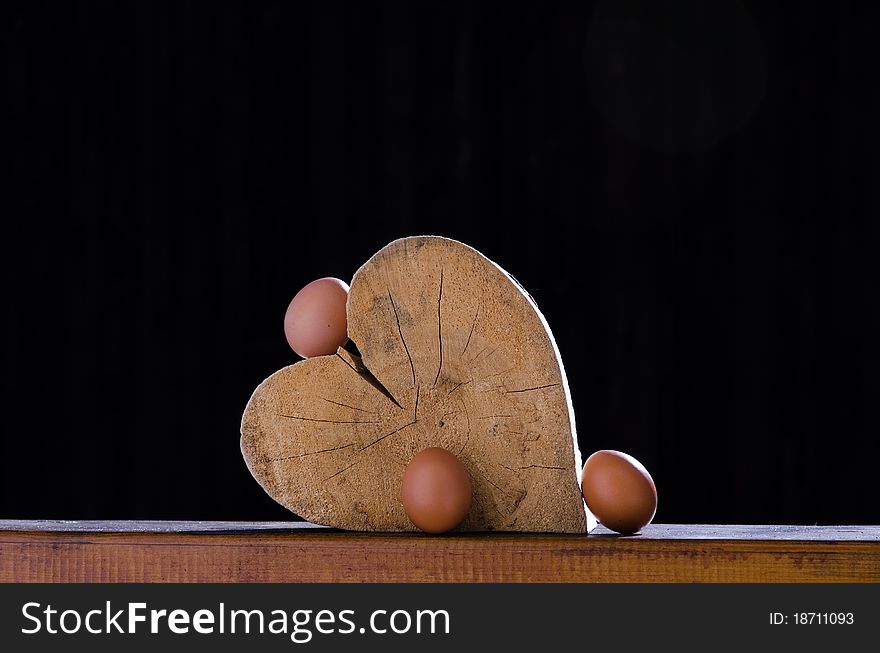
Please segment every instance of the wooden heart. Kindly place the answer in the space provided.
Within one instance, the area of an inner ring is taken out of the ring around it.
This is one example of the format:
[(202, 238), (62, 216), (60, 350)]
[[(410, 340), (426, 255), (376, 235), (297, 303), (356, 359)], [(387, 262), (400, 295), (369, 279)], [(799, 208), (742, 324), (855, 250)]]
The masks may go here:
[(241, 430), (241, 450), (251, 473), (271, 497), (298, 515), (313, 522), (351, 530), (415, 531), (401, 504), (401, 485), (405, 466), (414, 454), (427, 447), (441, 447), (457, 454), (471, 475), (474, 493), (471, 508), (460, 529), (541, 532), (585, 532), (588, 522), (577, 479), (581, 464), (575, 433), (573, 409), (561, 360), (547, 323), (529, 296), (509, 274), (472, 248), (451, 239), (427, 236), (399, 239), (375, 254), (353, 277), (347, 307), (348, 335), (356, 347), (340, 348), (335, 355), (310, 358), (279, 370), (258, 386), (245, 409)]

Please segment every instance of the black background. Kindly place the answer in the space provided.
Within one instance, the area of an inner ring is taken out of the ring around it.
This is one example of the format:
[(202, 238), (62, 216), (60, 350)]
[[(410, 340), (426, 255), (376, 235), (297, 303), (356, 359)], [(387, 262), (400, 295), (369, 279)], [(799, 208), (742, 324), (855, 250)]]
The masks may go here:
[(880, 308), (877, 295), (880, 193), (878, 146), (880, 26), (874, 5), (712, 2), (489, 3), (107, 2), (5, 2), (2, 14), (3, 299), (0, 518), (287, 519), (251, 478), (237, 448), (240, 415), (252, 389), (269, 373), (296, 360), (282, 336), (282, 314), (296, 289), (327, 274), (347, 279), (369, 256), (395, 237), (427, 233), (449, 236), (473, 245), (515, 275), (536, 299), (553, 330), (568, 371), (583, 455), (604, 447), (628, 451), (648, 466), (659, 488), (658, 522), (876, 523)]

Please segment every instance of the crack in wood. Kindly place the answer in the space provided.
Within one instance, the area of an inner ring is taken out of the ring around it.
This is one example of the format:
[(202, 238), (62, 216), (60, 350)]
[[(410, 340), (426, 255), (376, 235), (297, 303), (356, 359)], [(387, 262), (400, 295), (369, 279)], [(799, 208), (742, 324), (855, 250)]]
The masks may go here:
[(308, 452), (305, 453), (268, 459), (268, 462), (275, 462), (299, 458), (340, 450), (355, 446), (356, 443), (350, 443), (345, 445)]
[(527, 392), (549, 388), (554, 387), (560, 386), (560, 383), (552, 383), (539, 386), (527, 388), (511, 390), (505, 390), (505, 393), (511, 394), (512, 393), (520, 393)]
[(472, 358), (468, 364), (468, 365), (472, 365), (474, 361), (480, 357), (480, 356), (490, 347), (486, 346), (473, 358)]
[(508, 514), (511, 515), (516, 512), (529, 492), (519, 475), (518, 471), (502, 463), (499, 463), (500, 466), (514, 474), (520, 485), (515, 496), (510, 495), (513, 501), (513, 506)]
[(486, 480), (503, 494), (511, 500), (515, 500), (517, 498), (513, 495), (512, 495), (503, 488), (495, 483), (489, 476), (486, 476)]
[(465, 435), (465, 440), (461, 447), (459, 449), (456, 455), (460, 456), (469, 443), (470, 439), (470, 430), (469, 428)]
[(391, 289), (387, 289), (387, 294), (393, 310), (397, 324), (398, 332), (411, 366), (413, 386), (416, 386), (416, 378), (413, 360), (403, 335), (398, 312), (390, 290)]
[[(495, 502), (492, 501), (488, 504), (495, 512), (503, 517), (506, 516), (498, 508)], [(472, 497), (478, 504), (482, 506), (487, 505), (482, 503), (476, 494)]]
[(340, 470), (328, 477), (321, 482), (325, 483), (330, 480), (350, 469), (358, 463), (361, 459), (357, 459), (344, 468)]
[(360, 375), (361, 373), (358, 369), (351, 364), (347, 359), (339, 355), (338, 350), (335, 355), (341, 360), (351, 369)]
[(473, 335), (479, 312), (481, 307), (479, 302), (477, 308), (475, 312), (471, 328), (464, 348), (459, 356), (459, 360), (463, 357), (468, 348), (472, 335)]
[[(416, 391), (415, 404), (413, 414), (413, 424), (418, 423), (418, 409), (420, 398), (420, 386), (416, 386)], [(414, 456), (416, 452), (416, 433), (412, 431), (410, 440), (411, 456)]]
[(494, 354), (498, 350), (498, 346), (491, 349), (487, 346), (476, 355), (467, 365), (472, 366), (488, 349), (489, 353), (486, 357), (486, 360)]
[(406, 424), (393, 431), (382, 436), (371, 442), (363, 447), (360, 451), (363, 451), (367, 449), (389, 437), (416, 423), (415, 421)]
[(340, 359), (362, 379), (368, 383), (393, 403), (400, 409), (403, 410), (402, 406), (384, 386), (369, 370), (363, 363), (360, 358), (348, 352), (357, 363), (353, 364), (349, 360), (342, 356), (337, 352), (336, 357)]
[(454, 392), (460, 387), (467, 384), (471, 383), (473, 380), (472, 378), (467, 381), (460, 382), (456, 385), (449, 391), (448, 395), (450, 395)]
[(437, 374), (432, 387), (435, 387), (438, 381), (443, 365), (443, 352), (442, 329), (442, 304), (443, 282), (444, 271), (442, 267), (441, 269), (438, 302), (438, 337), (439, 359), (439, 364)]
[(416, 395), (414, 404), (414, 413), (413, 417), (414, 423), (418, 421), (418, 409), (420, 397), (420, 386), (416, 386)]
[(306, 421), (322, 423), (343, 424), (370, 424), (379, 423), (379, 420), (332, 420), (311, 418), (300, 416), (276, 413), (277, 417)]
[(334, 404), (338, 406), (349, 408), (357, 411), (375, 415), (378, 415), (378, 413), (353, 406), (340, 402), (339, 402), (323, 397), (320, 398), (329, 403)]

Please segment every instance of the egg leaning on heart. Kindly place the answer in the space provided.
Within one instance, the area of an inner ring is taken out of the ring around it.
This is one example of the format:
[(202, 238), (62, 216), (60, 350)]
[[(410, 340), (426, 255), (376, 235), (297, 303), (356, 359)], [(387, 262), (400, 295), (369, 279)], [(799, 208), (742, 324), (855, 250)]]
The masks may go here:
[(303, 358), (335, 354), (338, 348), (345, 345), (347, 340), (347, 325), (346, 304), (350, 286), (339, 278), (327, 277), (313, 281), (305, 286), (294, 296), (287, 309), (284, 320), (284, 331), (288, 343), (293, 350)]

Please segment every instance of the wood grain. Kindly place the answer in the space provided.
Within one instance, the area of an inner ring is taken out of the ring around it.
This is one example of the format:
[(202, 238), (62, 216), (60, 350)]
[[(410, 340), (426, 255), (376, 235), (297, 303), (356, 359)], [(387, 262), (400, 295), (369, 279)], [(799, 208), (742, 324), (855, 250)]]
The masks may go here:
[(599, 527), (592, 535), (480, 533), (434, 536), (397, 533), (344, 532), (303, 523), (0, 521), (0, 582), (614, 582), (880, 582), (880, 526), (741, 526), (651, 525), (638, 536), (619, 537)]

